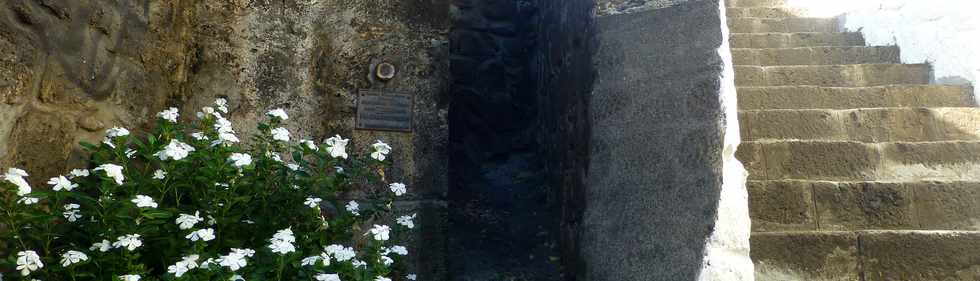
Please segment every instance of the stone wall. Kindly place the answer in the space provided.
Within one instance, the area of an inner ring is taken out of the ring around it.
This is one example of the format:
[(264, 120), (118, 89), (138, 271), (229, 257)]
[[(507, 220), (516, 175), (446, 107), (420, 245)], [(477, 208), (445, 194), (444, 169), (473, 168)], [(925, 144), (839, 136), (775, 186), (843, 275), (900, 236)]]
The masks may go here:
[(752, 280), (752, 265), (748, 255), (749, 223), (744, 169), (734, 157), (739, 138), (734, 86), (734, 77), (722, 0), (681, 1), (672, 7), (599, 17), (598, 22), (600, 45), (595, 59), (598, 75), (591, 102), (592, 129), (584, 211), (579, 242), (583, 264), (576, 273), (580, 280)]
[[(422, 280), (440, 280), (444, 274), (444, 196), (447, 188), (448, 90), (447, 32), (449, 25), (449, 0), (419, 1), (382, 0), (366, 1), (330, 0), (230, 0), (202, 1), (180, 0), (75, 0), (71, 1), (13, 0), (0, 2), (0, 167), (26, 167), (36, 186), (43, 186), (44, 179), (83, 165), (85, 157), (76, 144), (80, 141), (97, 142), (108, 127), (121, 126), (139, 130), (148, 129), (158, 111), (170, 106), (180, 107), (184, 118), (193, 118), (193, 113), (219, 96), (230, 100), (231, 118), (239, 131), (246, 135), (269, 108), (284, 107), (290, 115), (289, 129), (297, 136), (318, 140), (337, 134), (354, 137), (355, 142), (365, 146), (379, 137), (395, 146), (393, 177), (405, 180), (415, 195), (399, 205), (419, 210), (423, 248), (413, 248), (415, 254), (425, 257), (414, 264)], [(353, 130), (354, 103), (358, 89), (382, 89), (415, 94), (413, 133), (385, 133)], [(399, 74), (387, 84), (372, 80), (368, 74), (372, 65), (384, 59), (396, 65)]]
[(566, 209), (578, 207), (572, 192), (581, 190), (587, 156), (587, 98), (594, 75), (591, 60), (594, 43), (593, 1), (589, 0), (500, 0), (492, 1), (458, 0), (454, 2), (455, 22), (451, 35), (452, 81), (451, 134), (453, 150), (451, 162), (451, 254), (452, 280), (557, 280), (562, 278), (560, 266), (570, 260), (561, 260), (563, 249), (575, 249), (562, 222), (575, 224), (576, 216), (562, 220)]

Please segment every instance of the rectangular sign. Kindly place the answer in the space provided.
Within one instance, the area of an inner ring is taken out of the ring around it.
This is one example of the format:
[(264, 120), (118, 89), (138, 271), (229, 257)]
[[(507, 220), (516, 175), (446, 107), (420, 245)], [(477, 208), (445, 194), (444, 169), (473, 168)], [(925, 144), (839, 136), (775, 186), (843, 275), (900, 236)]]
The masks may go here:
[(362, 90), (359, 95), (357, 106), (355, 129), (368, 130), (396, 131), (407, 132), (412, 131), (413, 96), (408, 94), (389, 92)]

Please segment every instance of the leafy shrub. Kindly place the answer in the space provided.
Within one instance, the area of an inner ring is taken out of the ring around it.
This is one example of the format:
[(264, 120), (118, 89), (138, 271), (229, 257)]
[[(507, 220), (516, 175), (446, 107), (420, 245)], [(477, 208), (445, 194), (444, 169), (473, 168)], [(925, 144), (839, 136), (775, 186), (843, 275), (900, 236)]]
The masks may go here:
[(175, 107), (161, 112), (155, 130), (144, 138), (136, 138), (123, 128), (110, 128), (102, 144), (82, 144), (91, 153), (90, 170), (76, 168), (67, 175), (49, 179), (50, 190), (32, 189), (23, 170), (10, 167), (0, 184), (0, 252), (9, 257), (0, 262), (0, 272), (26, 280), (315, 280), (327, 281), (348, 280), (388, 281), (401, 278), (407, 249), (393, 241), (397, 234), (414, 228), (414, 215), (393, 217), (392, 200), (406, 193), (405, 184), (389, 182), (384, 173), (392, 147), (378, 140), (361, 156), (348, 153), (349, 140), (336, 135), (320, 144), (307, 140), (294, 141), (282, 124), (289, 117), (281, 108), (268, 112), (269, 121), (258, 124), (258, 132), (247, 147), (241, 144), (230, 122), (221, 115), (228, 112), (224, 100), (197, 113), (199, 122), (188, 128), (177, 122), (179, 113)]

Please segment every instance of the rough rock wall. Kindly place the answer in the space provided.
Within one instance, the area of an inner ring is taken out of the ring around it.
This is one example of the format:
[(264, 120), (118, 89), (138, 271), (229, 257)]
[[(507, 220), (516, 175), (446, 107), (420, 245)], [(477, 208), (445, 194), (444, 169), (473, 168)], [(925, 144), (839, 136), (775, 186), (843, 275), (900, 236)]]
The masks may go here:
[(450, 191), (452, 218), (451, 266), (454, 280), (557, 280), (562, 278), (560, 266), (571, 261), (562, 259), (562, 249), (574, 247), (563, 223), (575, 224), (575, 215), (563, 221), (565, 209), (576, 208), (573, 191), (580, 191), (588, 155), (586, 142), (588, 134), (587, 99), (594, 75), (591, 59), (594, 43), (593, 0), (458, 0), (454, 2), (455, 21), (451, 42), (453, 106), (450, 119), (453, 150), (451, 164), (452, 187)]
[(727, 29), (721, 0), (700, 0), (681, 3), (671, 7), (602, 17), (598, 19), (600, 45), (595, 59), (598, 75), (590, 106), (592, 122), (591, 147), (580, 247), (583, 265), (577, 273), (581, 280), (752, 280), (752, 265), (748, 255), (749, 221), (744, 169), (733, 156), (739, 140), (735, 98), (733, 69), (727, 43)]
[[(78, 141), (98, 141), (108, 127), (123, 126), (132, 129), (148, 129), (158, 111), (170, 106), (180, 107), (184, 118), (193, 118), (193, 113), (219, 96), (230, 100), (231, 118), (240, 132), (247, 135), (268, 108), (283, 107), (290, 113), (290, 129), (294, 135), (317, 140), (337, 134), (352, 136), (361, 146), (380, 138), (394, 145), (398, 165), (391, 174), (409, 183), (415, 195), (399, 205), (419, 210), (423, 248), (414, 248), (416, 254), (427, 257), (415, 263), (422, 280), (440, 280), (444, 274), (444, 226), (448, 124), (447, 61), (448, 0), (416, 1), (383, 0), (369, 1), (339, 0), (221, 0), (215, 1), (163, 0), (10, 0), (0, 3), (0, 167), (16, 166), (27, 168), (35, 185), (42, 185), (44, 179), (83, 164), (84, 156), (76, 145)], [(413, 133), (384, 133), (352, 130), (355, 100), (358, 89), (382, 89), (415, 94)], [(370, 67), (383, 59), (397, 66), (398, 76), (384, 84), (369, 78)]]

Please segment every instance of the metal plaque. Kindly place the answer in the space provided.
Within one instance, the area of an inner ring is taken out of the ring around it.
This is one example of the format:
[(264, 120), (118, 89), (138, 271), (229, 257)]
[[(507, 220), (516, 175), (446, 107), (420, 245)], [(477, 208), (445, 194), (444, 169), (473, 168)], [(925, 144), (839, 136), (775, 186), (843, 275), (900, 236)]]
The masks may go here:
[(412, 131), (413, 96), (408, 94), (388, 92), (372, 91), (364, 90), (360, 92), (357, 104), (356, 121), (355, 129), (368, 130), (395, 131), (408, 132)]

